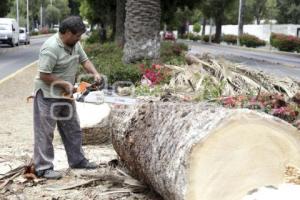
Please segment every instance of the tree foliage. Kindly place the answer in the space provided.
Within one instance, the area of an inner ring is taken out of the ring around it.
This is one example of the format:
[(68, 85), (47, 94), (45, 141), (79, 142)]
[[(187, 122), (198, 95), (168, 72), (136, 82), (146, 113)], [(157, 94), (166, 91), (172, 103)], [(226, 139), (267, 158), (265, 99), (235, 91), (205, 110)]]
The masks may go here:
[(225, 14), (225, 10), (232, 7), (235, 2), (235, 0), (202, 0), (201, 3), (201, 9), (204, 15), (208, 18), (213, 18), (215, 22), (216, 26), (216, 29), (215, 40), (218, 44), (219, 43), (221, 39), (222, 28), (222, 24), (224, 23)]
[(278, 23), (288, 23), (299, 24), (300, 22), (300, 0), (277, 0), (277, 4), (278, 12), (279, 12), (276, 19), (277, 19)]
[(69, 0), (68, 2), (68, 6), (70, 9), (70, 14), (73, 15), (79, 15), (80, 13), (79, 9), (80, 5), (80, 0)]
[(46, 9), (46, 18), (47, 22), (51, 24), (51, 25), (55, 24), (59, 24), (58, 23), (61, 18), (61, 15), (60, 10), (56, 7), (52, 5), (53, 6), (49, 5), (48, 5)]
[(95, 24), (111, 24), (113, 23), (112, 19), (116, 14), (116, 0), (83, 0), (82, 2), (81, 0), (80, 12), (81, 16), (82, 16), (87, 19), (90, 23)]
[(5, 17), (8, 13), (10, 9), (10, 1), (8, 0), (1, 0), (0, 3), (0, 17)]

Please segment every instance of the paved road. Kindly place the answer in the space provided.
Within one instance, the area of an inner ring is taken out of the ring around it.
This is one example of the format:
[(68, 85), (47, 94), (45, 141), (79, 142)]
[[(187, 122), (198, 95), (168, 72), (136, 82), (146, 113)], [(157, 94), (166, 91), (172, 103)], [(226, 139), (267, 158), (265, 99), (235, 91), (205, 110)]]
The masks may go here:
[(38, 53), (40, 48), (43, 43), (49, 36), (48, 37), (36, 38), (31, 38), (31, 44), (29, 45), (20, 45), (19, 47), (15, 47), (13, 48), (9, 46), (4, 44), (0, 44), (0, 80), (20, 69), (29, 64), (37, 60), (38, 58)]
[(224, 46), (213, 44), (211, 45), (198, 42), (191, 42), (187, 42), (190, 48), (190, 52), (195, 53), (202, 53), (207, 52), (219, 58), (224, 58), (234, 62), (243, 64), (256, 69), (262, 70), (268, 73), (275, 74), (281, 76), (287, 76), (291, 77), (300, 81), (300, 55), (292, 54), (293, 55), (288, 54), (284, 54), (273, 52), (267, 52), (248, 50), (236, 48), (228, 46)]

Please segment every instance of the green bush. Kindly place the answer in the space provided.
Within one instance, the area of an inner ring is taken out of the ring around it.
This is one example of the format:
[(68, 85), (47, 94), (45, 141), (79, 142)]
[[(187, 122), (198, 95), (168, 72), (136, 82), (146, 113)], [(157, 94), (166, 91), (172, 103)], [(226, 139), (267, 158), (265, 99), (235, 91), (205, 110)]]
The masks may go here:
[(53, 29), (49, 29), (48, 32), (49, 33), (56, 33), (57, 31)]
[[(134, 64), (123, 64), (122, 60), (123, 54), (123, 50), (113, 43), (106, 43), (102, 44), (98, 43), (90, 44), (86, 43), (84, 48), (91, 61), (92, 61), (99, 72), (107, 76), (109, 84), (113, 84), (117, 81), (130, 81), (136, 84), (140, 81), (142, 77), (142, 73), (140, 69), (140, 63)], [(161, 43), (160, 61), (158, 62), (167, 64), (178, 65), (186, 64), (184, 56), (184, 52), (188, 50), (188, 46), (182, 43), (179, 43), (167, 41)]]
[(188, 34), (182, 34), (184, 35), (178, 34), (178, 38), (181, 39), (188, 39)]
[(29, 35), (34, 36), (39, 35), (39, 32), (35, 31), (33, 31), (29, 33), (31, 34)]
[(97, 30), (93, 30), (95, 31), (92, 31), (90, 36), (86, 39), (86, 43), (91, 44), (95, 43), (99, 43), (100, 41), (99, 31)]
[(245, 45), (247, 47), (254, 47), (265, 46), (266, 44), (266, 42), (262, 40), (255, 36), (248, 34), (244, 34), (240, 37), (240, 41), (241, 45)]
[(186, 64), (184, 56), (184, 52), (188, 50), (188, 46), (187, 45), (183, 43), (179, 43), (169, 42), (166, 41), (161, 43), (160, 56), (160, 62), (162, 63), (175, 65), (179, 65)]
[(193, 26), (193, 32), (199, 33), (201, 30), (201, 25), (199, 23), (195, 23)]
[(270, 42), (272, 46), (277, 48), (281, 51), (296, 52), (294, 51), (300, 52), (300, 39), (294, 36), (289, 35), (279, 34), (272, 33), (271, 35)]
[(201, 40), (202, 37), (200, 35), (192, 34), (194, 33), (189, 33), (188, 36), (189, 39), (195, 41)]
[[(204, 35), (202, 38), (203, 41), (208, 42), (209, 42), (209, 35)], [(212, 42), (215, 42), (215, 35), (212, 35)]]
[(229, 44), (237, 44), (237, 36), (235, 35), (227, 34), (229, 35), (225, 35), (222, 37), (222, 41), (223, 41)]
[(106, 75), (110, 84), (112, 84), (118, 81), (130, 81), (137, 84), (141, 79), (141, 73), (137, 65), (129, 64), (123, 64), (122, 61), (123, 52), (121, 48), (119, 48), (116, 44), (112, 43), (108, 43), (102, 44), (97, 43), (93, 44), (88, 44), (84, 47), (87, 54), (97, 69), (100, 73)]

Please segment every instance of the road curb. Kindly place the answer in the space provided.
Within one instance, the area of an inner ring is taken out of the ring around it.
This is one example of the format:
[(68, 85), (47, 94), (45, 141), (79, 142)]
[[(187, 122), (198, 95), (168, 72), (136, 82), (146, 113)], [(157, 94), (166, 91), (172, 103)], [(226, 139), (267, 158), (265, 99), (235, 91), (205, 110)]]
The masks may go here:
[(4, 78), (0, 80), (0, 85), (7, 81), (8, 80), (14, 77), (18, 74), (31, 67), (36, 64), (37, 64), (38, 60), (37, 60), (33, 62), (20, 69)]
[(30, 36), (31, 39), (36, 39), (40, 38), (49, 37), (55, 34), (42, 34), (40, 35)]
[(278, 51), (262, 49), (253, 48), (245, 47), (240, 47), (232, 45), (225, 45), (213, 43), (204, 42), (202, 41), (198, 41), (184, 40), (180, 39), (179, 41), (195, 43), (201, 44), (205, 44), (214, 46), (227, 47), (237, 49), (245, 50), (255, 52), (259, 52), (272, 53), (282, 55), (299, 56), (300, 58), (300, 53), (287, 52), (283, 51)]

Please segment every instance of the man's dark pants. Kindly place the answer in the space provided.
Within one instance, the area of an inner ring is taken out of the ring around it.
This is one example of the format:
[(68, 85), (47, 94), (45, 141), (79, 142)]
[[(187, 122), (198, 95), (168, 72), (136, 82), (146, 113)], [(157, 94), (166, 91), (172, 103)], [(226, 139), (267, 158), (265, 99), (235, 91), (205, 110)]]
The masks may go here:
[(69, 166), (73, 167), (77, 165), (85, 159), (85, 157), (82, 148), (82, 134), (77, 115), (75, 104), (72, 100), (61, 99), (43, 98), (43, 93), (40, 89), (36, 94), (34, 101), (34, 160), (35, 170), (38, 171), (49, 169), (53, 169), (54, 151), (52, 141), (53, 143), (54, 130), (57, 123), (58, 130), (62, 139), (66, 152), (68, 160)]

